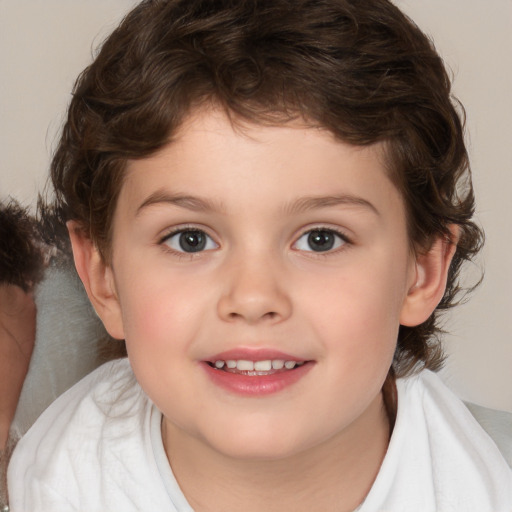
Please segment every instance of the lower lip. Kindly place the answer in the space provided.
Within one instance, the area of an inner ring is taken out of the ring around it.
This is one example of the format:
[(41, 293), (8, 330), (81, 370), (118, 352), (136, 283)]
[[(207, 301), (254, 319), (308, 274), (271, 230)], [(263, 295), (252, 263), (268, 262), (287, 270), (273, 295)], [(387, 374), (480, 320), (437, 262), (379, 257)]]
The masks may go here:
[(291, 386), (296, 383), (306, 375), (313, 366), (314, 362), (306, 362), (306, 363), (291, 370), (265, 375), (252, 376), (227, 372), (214, 368), (206, 363), (201, 363), (207, 374), (214, 384), (228, 391), (239, 395), (250, 396), (262, 396), (277, 393)]

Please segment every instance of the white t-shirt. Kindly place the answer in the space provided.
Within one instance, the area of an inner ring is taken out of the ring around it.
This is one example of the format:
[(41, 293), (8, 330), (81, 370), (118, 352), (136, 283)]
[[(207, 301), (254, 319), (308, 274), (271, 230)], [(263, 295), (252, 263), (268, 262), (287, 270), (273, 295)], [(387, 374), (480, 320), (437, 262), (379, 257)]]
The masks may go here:
[[(12, 512), (115, 512), (192, 511), (174, 477), (166, 457), (161, 436), (161, 414), (138, 386), (127, 360), (119, 360), (105, 365), (84, 379), (54, 402), (20, 442), (12, 458), (8, 478)], [(512, 472), (494, 443), (487, 435), (459, 399), (447, 389), (436, 375), (428, 371), (423, 371), (415, 376), (398, 380), (398, 414), (391, 441), (380, 471), (369, 494), (361, 507), (361, 512), (393, 511), (440, 512), (510, 512), (512, 508)]]

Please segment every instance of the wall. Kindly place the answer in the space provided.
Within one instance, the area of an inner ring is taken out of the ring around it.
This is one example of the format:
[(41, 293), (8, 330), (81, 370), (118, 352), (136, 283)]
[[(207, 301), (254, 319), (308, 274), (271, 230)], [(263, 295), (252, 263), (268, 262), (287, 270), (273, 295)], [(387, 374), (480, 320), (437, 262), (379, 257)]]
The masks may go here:
[[(512, 218), (509, 196), (512, 189), (512, 160), (509, 155), (512, 142), (512, 0), (396, 0), (398, 4), (434, 39), (438, 49), (453, 72), (455, 93), (464, 104), (468, 113), (468, 138), (478, 203), (477, 217), (487, 232), (487, 243), (480, 262), (486, 269), (485, 280), (470, 302), (452, 313), (447, 323), (446, 348), (450, 358), (441, 376), (463, 397), (485, 405), (512, 411), (512, 328), (509, 318), (512, 314), (512, 266), (509, 261), (512, 250)], [(27, 204), (34, 204), (37, 193), (44, 186), (48, 163), (65, 111), (73, 81), (79, 72), (90, 60), (94, 48), (112, 28), (134, 0), (0, 0), (0, 173), (0, 197), (11, 195)], [(467, 271), (478, 276), (478, 268)]]

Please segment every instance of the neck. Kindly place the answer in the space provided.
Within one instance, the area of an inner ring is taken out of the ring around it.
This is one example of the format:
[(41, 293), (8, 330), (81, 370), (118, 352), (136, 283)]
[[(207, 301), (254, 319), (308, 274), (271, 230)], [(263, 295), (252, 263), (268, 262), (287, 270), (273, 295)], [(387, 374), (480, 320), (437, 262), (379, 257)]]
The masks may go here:
[(203, 442), (164, 422), (163, 435), (166, 452), (177, 480), (188, 501), (196, 512), (262, 511), (275, 512), (285, 510), (304, 511), (317, 510), (342, 512), (354, 510), (364, 499), (374, 482), (387, 449), (390, 434), (388, 417), (380, 393), (366, 411), (346, 429), (317, 446), (285, 458), (268, 460), (246, 460), (234, 459), (216, 451)]

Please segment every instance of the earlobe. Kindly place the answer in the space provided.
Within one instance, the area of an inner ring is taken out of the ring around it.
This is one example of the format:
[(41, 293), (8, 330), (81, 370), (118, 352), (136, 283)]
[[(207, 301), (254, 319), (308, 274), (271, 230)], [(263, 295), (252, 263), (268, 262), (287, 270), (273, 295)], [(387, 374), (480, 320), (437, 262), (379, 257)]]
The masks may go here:
[(72, 247), (74, 260), (77, 271), (93, 307), (111, 336), (117, 339), (124, 339), (124, 333), (121, 310), (116, 291), (112, 268), (104, 262), (97, 248), (76, 222), (70, 220), (67, 225)]
[(451, 237), (438, 237), (427, 252), (416, 255), (414, 266), (414, 279), (407, 293), (402, 309), (400, 319), (401, 325), (413, 327), (426, 321), (440, 302), (445, 292), (449, 268), (456, 249), (458, 237), (458, 226), (454, 225), (450, 228)]

